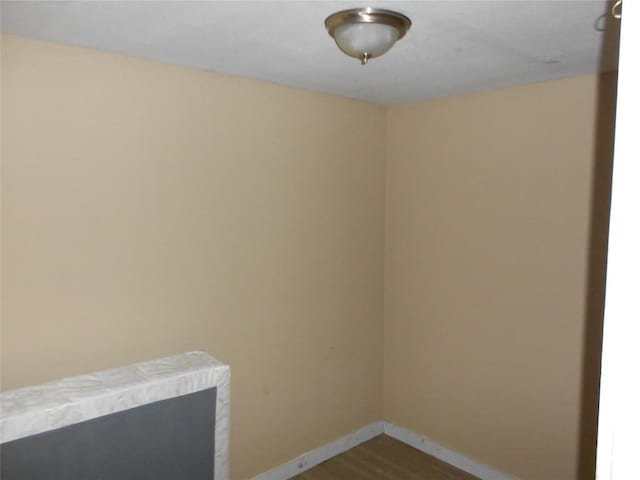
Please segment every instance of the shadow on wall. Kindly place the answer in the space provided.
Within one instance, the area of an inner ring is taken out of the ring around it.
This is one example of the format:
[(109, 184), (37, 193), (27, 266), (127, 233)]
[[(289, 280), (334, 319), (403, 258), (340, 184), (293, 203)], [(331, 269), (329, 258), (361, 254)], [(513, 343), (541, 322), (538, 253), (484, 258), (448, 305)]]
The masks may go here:
[[(610, 73), (599, 77), (598, 90), (596, 131), (594, 135), (594, 153), (592, 179), (592, 192), (590, 212), (590, 225), (587, 268), (586, 305), (586, 323), (584, 333), (583, 365), (578, 460), (578, 479), (585, 480), (595, 479), (596, 452), (600, 373), (606, 274), (607, 251), (611, 189), (617, 82), (617, 73)], [(603, 70), (617, 64), (620, 29), (620, 21), (611, 17), (610, 10), (613, 2), (610, 2), (604, 15), (605, 26), (603, 44), (601, 52), (601, 65)]]

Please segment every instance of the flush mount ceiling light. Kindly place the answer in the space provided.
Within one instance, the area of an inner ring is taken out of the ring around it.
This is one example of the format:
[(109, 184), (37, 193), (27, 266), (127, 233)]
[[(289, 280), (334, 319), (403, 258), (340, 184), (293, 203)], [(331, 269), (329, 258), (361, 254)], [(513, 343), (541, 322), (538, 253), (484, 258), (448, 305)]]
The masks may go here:
[(370, 8), (352, 9), (336, 12), (325, 19), (325, 26), (330, 34), (334, 39), (337, 45), (346, 55), (359, 59), (364, 66), (369, 59), (380, 56), (389, 50), (396, 42), (404, 36), (411, 26), (411, 21), (407, 16), (389, 10)]

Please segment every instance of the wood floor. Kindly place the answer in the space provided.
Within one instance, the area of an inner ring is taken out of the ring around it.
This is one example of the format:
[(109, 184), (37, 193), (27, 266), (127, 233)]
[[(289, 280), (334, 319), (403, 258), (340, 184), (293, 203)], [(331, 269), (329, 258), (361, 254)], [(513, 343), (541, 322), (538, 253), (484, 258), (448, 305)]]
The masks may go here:
[(380, 435), (349, 450), (293, 478), (293, 480), (442, 480), (480, 480), (476, 477), (471, 475), (386, 435)]

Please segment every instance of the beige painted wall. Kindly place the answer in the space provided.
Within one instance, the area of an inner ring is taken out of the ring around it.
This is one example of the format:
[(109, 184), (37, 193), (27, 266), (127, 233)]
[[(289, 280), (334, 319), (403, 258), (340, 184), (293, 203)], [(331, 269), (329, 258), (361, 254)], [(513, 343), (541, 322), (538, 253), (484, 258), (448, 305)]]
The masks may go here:
[(4, 35), (2, 55), (2, 387), (8, 389), (194, 349), (205, 349), (232, 366), (232, 478), (242, 480), (381, 418), (384, 212), (385, 109), (358, 102), (89, 50), (85, 50)]
[[(204, 349), (229, 362), (233, 369), (232, 478), (243, 480), (382, 417), (427, 435), (452, 448), (526, 480), (585, 480), (592, 470), (607, 199), (613, 78), (584, 77), (385, 109), (337, 98), (109, 54), (2, 36), (2, 388), (7, 389), (193, 349)], [(383, 296), (385, 220), (385, 148), (387, 163), (386, 292)]]
[(391, 108), (388, 114), (387, 219), (384, 384), (384, 417), (476, 459), (527, 480), (585, 480), (592, 474), (599, 349), (597, 338), (602, 305), (603, 257), (606, 229), (614, 77), (588, 76)]

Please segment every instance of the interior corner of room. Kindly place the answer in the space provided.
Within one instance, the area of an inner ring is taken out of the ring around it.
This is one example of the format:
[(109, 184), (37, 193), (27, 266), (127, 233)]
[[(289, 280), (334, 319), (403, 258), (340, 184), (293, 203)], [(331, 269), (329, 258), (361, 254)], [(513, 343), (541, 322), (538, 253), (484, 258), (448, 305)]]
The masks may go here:
[[(378, 101), (324, 91), (309, 79), (307, 88), (236, 73), (207, 71), (166, 59), (150, 58), (11, 32), (4, 25), (1, 42), (2, 272), (1, 377), (3, 391), (193, 350), (206, 351), (231, 365), (231, 479), (275, 479), (307, 462), (317, 463), (383, 433), (487, 479), (582, 480), (594, 478), (598, 398), (617, 79), (616, 67), (505, 85), (483, 85), (474, 90), (447, 91), (415, 101)], [(336, 62), (357, 79), (385, 70), (385, 56), (365, 63), (341, 56)], [(318, 2), (281, 2), (292, 9), (329, 10)], [(422, 62), (433, 54), (417, 51), (409, 32), (403, 41)], [(432, 2), (436, 12), (445, 11), (449, 2)], [(342, 54), (333, 48), (319, 59)], [(439, 26), (446, 35), (454, 21)], [(405, 5), (430, 2), (376, 2)]]

